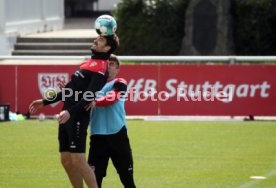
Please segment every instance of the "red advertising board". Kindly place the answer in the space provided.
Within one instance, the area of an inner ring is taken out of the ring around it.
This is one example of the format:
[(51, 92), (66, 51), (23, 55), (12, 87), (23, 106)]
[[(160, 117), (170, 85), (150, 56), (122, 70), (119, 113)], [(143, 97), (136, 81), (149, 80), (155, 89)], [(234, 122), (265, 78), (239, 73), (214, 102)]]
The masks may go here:
[[(264, 65), (197, 65), (187, 65), (183, 66), (175, 65), (165, 65), (160, 67), (160, 85), (161, 83), (160, 89), (166, 91), (172, 95), (169, 100), (160, 103), (161, 115), (246, 115), (276, 115), (276, 66)], [(212, 89), (225, 95), (225, 97), (210, 96), (204, 97), (204, 88), (208, 91)], [(176, 92), (177, 88), (186, 88), (188, 95), (186, 97), (178, 96)], [(194, 97), (193, 97), (188, 94), (200, 90), (202, 94)]]
[[(276, 116), (276, 65), (122, 65), (119, 75), (127, 80), (129, 91), (126, 104), (126, 110), (128, 115), (234, 115), (251, 115)], [(12, 111), (17, 111), (24, 113), (28, 110), (28, 106), (32, 100), (40, 98), (47, 88), (57, 88), (57, 84), (59, 80), (68, 81), (71, 75), (76, 69), (78, 65), (0, 65), (0, 104), (10, 104)], [(62, 104), (61, 102), (47, 107), (40, 112), (50, 115), (59, 113)]]

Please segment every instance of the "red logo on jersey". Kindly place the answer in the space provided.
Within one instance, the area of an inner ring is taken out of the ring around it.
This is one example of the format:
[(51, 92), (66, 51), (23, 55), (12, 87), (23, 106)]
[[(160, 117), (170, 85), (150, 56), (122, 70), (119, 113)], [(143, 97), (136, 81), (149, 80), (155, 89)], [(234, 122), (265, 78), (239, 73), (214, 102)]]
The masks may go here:
[(105, 60), (91, 59), (81, 64), (80, 69), (87, 70), (92, 72), (96, 72), (104, 75), (107, 70), (107, 60)]

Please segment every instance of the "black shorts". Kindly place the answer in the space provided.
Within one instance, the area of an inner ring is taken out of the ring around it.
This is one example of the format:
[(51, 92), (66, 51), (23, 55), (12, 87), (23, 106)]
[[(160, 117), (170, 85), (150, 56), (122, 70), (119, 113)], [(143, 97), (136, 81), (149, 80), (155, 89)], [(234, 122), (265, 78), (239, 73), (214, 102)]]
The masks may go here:
[(58, 135), (59, 143), (59, 151), (62, 152), (81, 153), (85, 153), (86, 147), (86, 142), (87, 130), (89, 123), (89, 117), (90, 119), (89, 113), (83, 113), (83, 114), (76, 116), (72, 116), (65, 124), (59, 125), (59, 131)]
[(88, 161), (89, 165), (95, 167), (95, 172), (96, 176), (105, 177), (109, 158), (113, 161), (114, 166), (119, 174), (121, 173), (128, 172), (130, 168), (133, 169), (133, 160), (132, 153), (125, 125), (118, 133), (110, 135), (94, 135), (90, 136), (90, 147)]

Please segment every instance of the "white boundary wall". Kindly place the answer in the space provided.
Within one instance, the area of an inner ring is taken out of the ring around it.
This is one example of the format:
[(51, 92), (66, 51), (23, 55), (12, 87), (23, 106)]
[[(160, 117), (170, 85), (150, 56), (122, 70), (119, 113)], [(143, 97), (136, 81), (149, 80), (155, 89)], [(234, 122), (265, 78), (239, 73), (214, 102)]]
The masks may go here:
[(120, 3), (121, 0), (99, 0), (96, 2), (94, 2), (94, 10), (99, 11), (111, 11), (115, 9), (118, 3)]
[(24, 34), (42, 32), (61, 29), (63, 28), (64, 18), (64, 0), (0, 0), (0, 54), (5, 55), (9, 54), (17, 36)]

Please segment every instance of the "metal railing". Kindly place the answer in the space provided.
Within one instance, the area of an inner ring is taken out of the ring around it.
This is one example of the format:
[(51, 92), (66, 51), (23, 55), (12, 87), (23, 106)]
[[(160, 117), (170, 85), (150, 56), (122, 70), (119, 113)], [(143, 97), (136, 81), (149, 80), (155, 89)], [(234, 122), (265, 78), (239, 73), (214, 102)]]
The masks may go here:
[[(124, 61), (128, 61), (137, 62), (141, 61), (146, 62), (227, 62), (231, 64), (238, 62), (276, 62), (276, 56), (118, 56), (119, 60)], [(90, 58), (90, 56), (0, 56), (0, 61), (5, 60), (85, 60)]]

